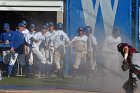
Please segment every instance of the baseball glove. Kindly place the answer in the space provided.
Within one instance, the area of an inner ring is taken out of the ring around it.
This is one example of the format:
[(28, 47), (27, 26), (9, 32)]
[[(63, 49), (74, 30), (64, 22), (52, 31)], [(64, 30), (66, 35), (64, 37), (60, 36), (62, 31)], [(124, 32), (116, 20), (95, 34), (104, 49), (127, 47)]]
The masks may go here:
[(123, 63), (121, 67), (123, 71), (127, 71), (129, 68), (129, 63), (126, 61), (121, 62)]

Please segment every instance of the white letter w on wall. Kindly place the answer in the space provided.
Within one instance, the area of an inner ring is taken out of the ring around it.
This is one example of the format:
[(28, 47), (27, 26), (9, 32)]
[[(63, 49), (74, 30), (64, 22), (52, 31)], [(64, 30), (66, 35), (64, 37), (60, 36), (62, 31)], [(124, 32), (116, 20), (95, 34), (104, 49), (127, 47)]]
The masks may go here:
[(105, 32), (107, 36), (111, 34), (113, 25), (114, 25), (115, 18), (118, 4), (118, 0), (114, 0), (113, 8), (112, 10), (111, 0), (96, 0), (95, 7), (94, 9), (93, 5), (94, 5), (92, 1), (93, 0), (81, 0), (83, 9), (83, 12), (85, 20), (86, 25), (92, 26), (93, 29), (95, 29), (96, 20), (98, 12), (99, 5), (101, 6), (101, 10), (103, 19)]

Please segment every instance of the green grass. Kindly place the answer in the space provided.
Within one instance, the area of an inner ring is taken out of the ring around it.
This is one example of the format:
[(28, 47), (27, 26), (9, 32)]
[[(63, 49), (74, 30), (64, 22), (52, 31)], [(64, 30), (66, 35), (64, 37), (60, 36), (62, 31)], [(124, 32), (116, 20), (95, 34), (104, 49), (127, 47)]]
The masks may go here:
[(71, 78), (66, 78), (63, 80), (59, 80), (55, 77), (47, 78), (38, 79), (32, 78), (18, 77), (13, 77), (7, 78), (9, 77), (4, 77), (2, 78), (4, 79), (0, 80), (0, 85), (23, 85), (36, 86), (34, 85), (39, 86), (49, 86), (54, 85), (52, 86), (64, 85), (68, 83), (71, 84), (75, 83), (79, 83), (82, 81), (78, 80), (74, 80)]
[(0, 81), (0, 85), (40, 85), (38, 86), (43, 85), (43, 86), (52, 85), (63, 85), (64, 83), (68, 83), (64, 80), (57, 80), (56, 78), (42, 79), (35, 79), (20, 77), (12, 77), (10, 78), (4, 77), (3, 80)]
[(88, 89), (90, 89), (86, 87), (89, 83), (93, 83), (91, 82), (85, 82), (81, 80), (78, 79), (74, 80), (70, 77), (68, 77), (63, 80), (59, 80), (55, 77), (46, 78), (40, 79), (29, 78), (21, 77), (13, 77), (7, 78), (9, 77), (5, 77), (1, 80), (0, 81), (0, 86), (3, 85), (1, 86), (5, 85), (3, 86), (7, 87), (6, 85), (10, 86), (9, 88), (11, 87), (12, 88), (11, 86), (15, 86), (13, 87), (14, 89), (17, 85), (18, 86), (24, 89), (23, 85), (24, 86), (25, 86), (26, 89), (26, 86), (31, 89), (33, 88), (31, 87), (35, 87), (37, 86), (45, 88), (53, 88), (51, 89), (56, 88), (64, 89), (62, 88), (67, 89), (72, 89), (76, 90), (74, 89), (78, 90), (89, 91)]

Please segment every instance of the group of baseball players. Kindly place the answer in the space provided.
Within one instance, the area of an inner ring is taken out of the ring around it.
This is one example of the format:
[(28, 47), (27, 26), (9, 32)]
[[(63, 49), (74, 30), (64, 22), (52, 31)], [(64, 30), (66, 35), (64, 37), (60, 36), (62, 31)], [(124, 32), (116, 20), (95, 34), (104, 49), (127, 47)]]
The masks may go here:
[(97, 54), (96, 50), (97, 46), (97, 41), (93, 34), (92, 28), (89, 26), (84, 27), (86, 28), (80, 27), (78, 29), (78, 33), (79, 35), (74, 37), (72, 40), (71, 45), (72, 43), (72, 50), (75, 55), (75, 61), (73, 67), (73, 77), (74, 79), (77, 78), (78, 73), (78, 69), (80, 65), (81, 62), (84, 62), (84, 67), (83, 70), (84, 68), (83, 72), (85, 70), (86, 73), (84, 73), (87, 79), (88, 78), (92, 78), (92, 73), (95, 69), (96, 63), (96, 54), (97, 56), (96, 52)]
[(62, 73), (60, 65), (60, 61), (61, 61), (65, 51), (65, 47), (69, 40), (68, 36), (63, 32), (63, 25), (62, 23), (58, 23), (56, 26), (56, 31), (55, 28), (55, 24), (52, 22), (48, 22), (41, 26), (41, 31), (35, 31), (35, 24), (30, 24), (30, 28), (28, 31), (27, 27), (26, 29), (27, 23), (24, 19), (21, 23), (19, 23), (17, 28), (16, 31), (14, 31), (10, 30), (10, 26), (8, 23), (4, 23), (3, 28), (5, 31), (1, 36), (1, 43), (9, 44), (10, 46), (9, 48), (2, 52), (3, 58), (3, 62), (8, 65), (7, 69), (8, 67), (7, 73), (8, 71), (8, 77), (11, 77), (12, 73), (13, 72), (14, 72), (13, 66), (14, 68), (18, 68), (14, 65), (18, 62), (21, 67), (22, 67), (23, 71), (27, 76), (31, 76), (33, 75), (33, 71), (32, 68), (34, 63), (36, 64), (34, 65), (36, 77), (40, 77), (46, 73), (46, 64), (49, 65), (53, 64), (53, 61), (56, 65), (57, 71), (57, 75), (58, 77), (62, 76), (60, 74)]
[(73, 78), (77, 78), (77, 72), (81, 61), (87, 62), (88, 70), (86, 71), (91, 71), (91, 69), (94, 70), (96, 64), (94, 60), (96, 59), (96, 47), (97, 43), (96, 39), (93, 34), (92, 29), (90, 26), (82, 27), (78, 27), (78, 36), (76, 36), (70, 41), (68, 36), (67, 35), (63, 30), (63, 23), (59, 22), (60, 23), (55, 24), (52, 22), (46, 22), (45, 24), (41, 25), (41, 27), (40, 31), (35, 31), (36, 26), (34, 25), (36, 24), (30, 24), (29, 27), (29, 31), (27, 28), (27, 22), (24, 20), (19, 23), (18, 23), (16, 31), (12, 31), (9, 24), (8, 23), (4, 23), (3, 25), (3, 29), (5, 32), (1, 34), (0, 42), (5, 44), (9, 44), (10, 47), (9, 47), (2, 51), (3, 59), (3, 63), (8, 65), (7, 67), (7, 71), (8, 77), (11, 77), (12, 75), (16, 75), (17, 71), (17, 62), (22, 68), (23, 72), (25, 75), (30, 77), (34, 76), (38, 78), (39, 78), (46, 75), (48, 76), (52, 73), (50, 71), (53, 67), (54, 64), (55, 68), (54, 72), (55, 72), (57, 77), (60, 78), (64, 79), (64, 72), (63, 68), (64, 60), (63, 60), (66, 53), (66, 47), (68, 47), (72, 48), (72, 51), (75, 55), (75, 59), (73, 67), (73, 75), (72, 73)]
[[(63, 30), (63, 23), (60, 22), (56, 24), (53, 22), (46, 22), (45, 24), (41, 25), (41, 27), (40, 31), (36, 31), (35, 32), (36, 28), (35, 24), (29, 24), (29, 31), (27, 28), (27, 22), (24, 20), (19, 23), (18, 23), (16, 31), (12, 31), (9, 24), (4, 22), (3, 26), (3, 30), (6, 31), (2, 33), (0, 38), (0, 42), (5, 44), (9, 44), (10, 47), (9, 47), (2, 51), (3, 58), (3, 62), (4, 64), (8, 64), (7, 69), (8, 77), (10, 77), (15, 73), (16, 75), (17, 67), (17, 62), (23, 70), (23, 73), (27, 76), (34, 76), (39, 78), (46, 75), (48, 76), (52, 74), (51, 70), (55, 67), (55, 69), (53, 70), (58, 78), (64, 78), (64, 60), (63, 60), (65, 56), (67, 51), (66, 52), (67, 47), (71, 49), (70, 53), (74, 55), (74, 62), (71, 69), (72, 69), (72, 76), (74, 79), (77, 78), (78, 74), (78, 70), (82, 61), (84, 64), (85, 76), (88, 78), (93, 78), (96, 70), (97, 61), (97, 54), (101, 51), (97, 47), (97, 41), (93, 33), (94, 33), (91, 26), (84, 26), (86, 27), (79, 26), (77, 29), (78, 35), (74, 37), (71, 41), (64, 31)], [(113, 61), (114, 59), (119, 61), (118, 51), (116, 46), (120, 43), (121, 43), (120, 30), (115, 28), (112, 31), (112, 35), (106, 38), (104, 41), (103, 48), (102, 46), (103, 63), (106, 67), (116, 71), (120, 68), (120, 62), (117, 63), (115, 67), (111, 66), (114, 65)]]

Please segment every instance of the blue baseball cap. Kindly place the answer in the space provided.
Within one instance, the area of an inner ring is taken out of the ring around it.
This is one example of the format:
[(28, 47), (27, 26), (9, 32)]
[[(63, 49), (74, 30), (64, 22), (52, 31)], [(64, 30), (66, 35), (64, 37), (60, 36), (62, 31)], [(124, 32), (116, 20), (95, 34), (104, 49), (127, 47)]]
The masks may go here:
[(4, 23), (3, 29), (6, 30), (4, 29), (9, 29), (10, 27), (11, 26), (7, 23)]
[(19, 23), (18, 26), (19, 27), (24, 27), (24, 24), (23, 23)]
[(85, 32), (88, 33), (92, 33), (92, 27), (90, 26), (86, 26), (84, 29)]

